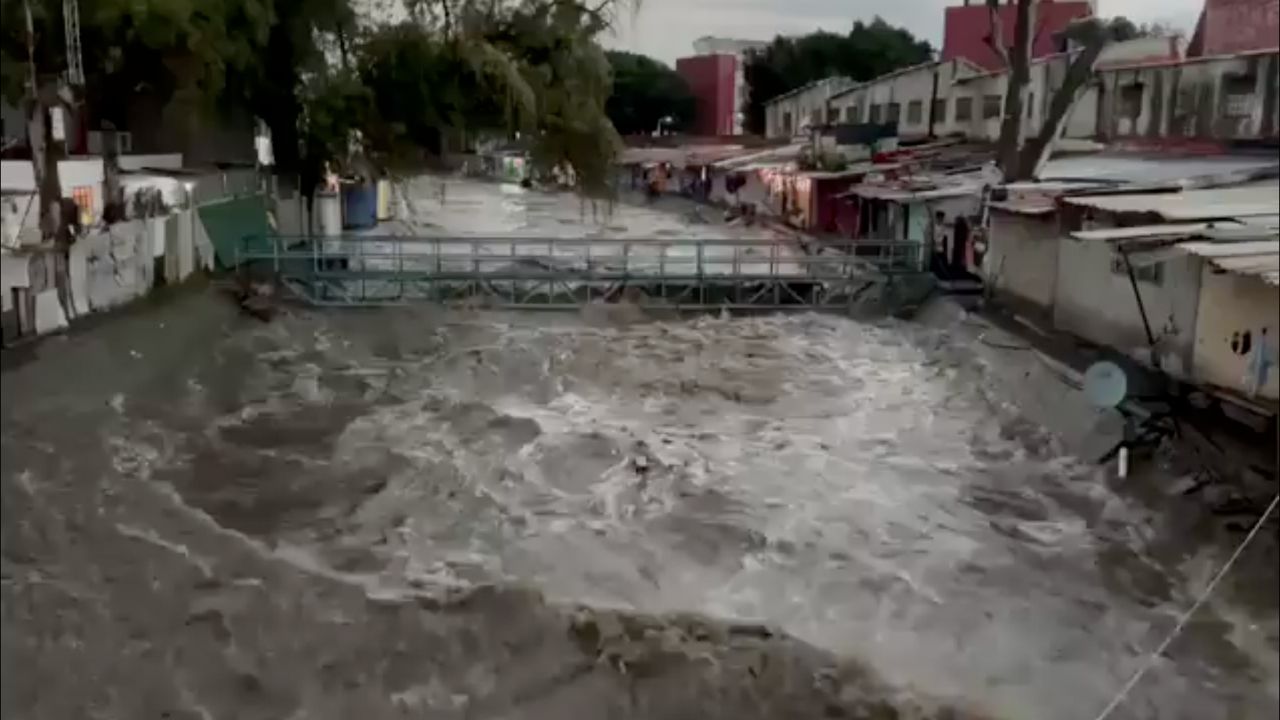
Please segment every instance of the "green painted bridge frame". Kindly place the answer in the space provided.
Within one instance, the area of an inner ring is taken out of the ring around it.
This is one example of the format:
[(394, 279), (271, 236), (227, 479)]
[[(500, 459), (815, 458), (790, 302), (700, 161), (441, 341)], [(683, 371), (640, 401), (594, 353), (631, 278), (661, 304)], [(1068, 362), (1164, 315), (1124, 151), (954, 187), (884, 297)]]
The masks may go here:
[(806, 245), (780, 240), (637, 238), (430, 237), (347, 235), (338, 237), (247, 236), (237, 249), (235, 264), (259, 275), (268, 273), (295, 296), (316, 306), (360, 307), (425, 302), (508, 309), (576, 309), (587, 303), (618, 302), (676, 310), (849, 310), (866, 303), (894, 306), (917, 301), (933, 287), (924, 247), (918, 243), (898, 241), (845, 241)]

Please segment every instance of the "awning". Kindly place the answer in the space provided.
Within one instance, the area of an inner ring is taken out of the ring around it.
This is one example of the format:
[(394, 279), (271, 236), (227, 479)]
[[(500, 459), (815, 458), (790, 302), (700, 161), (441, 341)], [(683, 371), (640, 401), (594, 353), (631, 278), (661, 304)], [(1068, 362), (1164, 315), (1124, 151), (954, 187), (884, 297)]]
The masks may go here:
[(795, 161), (804, 145), (802, 144), (791, 144), (786, 146), (770, 148), (760, 151), (741, 154), (735, 157), (720, 159), (711, 165), (719, 170), (745, 170), (752, 166), (761, 165), (768, 166)]
[(872, 185), (858, 185), (845, 192), (836, 195), (836, 197), (858, 196), (870, 199), (877, 199), (900, 203), (909, 202), (917, 202), (935, 199), (970, 196), (976, 197), (982, 193), (982, 186), (963, 185), (914, 189), (870, 184)]
[(1056, 206), (1052, 204), (1032, 203), (1022, 203), (1003, 201), (991, 201), (986, 204), (989, 208), (1018, 215), (1039, 216), (1043, 216), (1052, 214), (1057, 210)]
[(1186, 241), (1142, 251), (1127, 253), (1133, 267), (1140, 267), (1187, 254), (1202, 258), (1221, 270), (1235, 274), (1257, 276), (1270, 285), (1280, 285), (1280, 235), (1267, 238), (1234, 242), (1203, 240)]

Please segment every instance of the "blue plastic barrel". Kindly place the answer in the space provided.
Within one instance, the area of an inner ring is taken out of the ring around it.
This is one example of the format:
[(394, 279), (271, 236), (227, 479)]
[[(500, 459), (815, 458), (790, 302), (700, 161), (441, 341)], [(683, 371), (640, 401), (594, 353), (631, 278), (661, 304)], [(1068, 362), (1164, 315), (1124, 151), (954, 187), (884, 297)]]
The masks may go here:
[(376, 184), (368, 183), (366, 184), (343, 184), (342, 189), (343, 211), (343, 227), (349, 229), (374, 227), (377, 223), (377, 189)]

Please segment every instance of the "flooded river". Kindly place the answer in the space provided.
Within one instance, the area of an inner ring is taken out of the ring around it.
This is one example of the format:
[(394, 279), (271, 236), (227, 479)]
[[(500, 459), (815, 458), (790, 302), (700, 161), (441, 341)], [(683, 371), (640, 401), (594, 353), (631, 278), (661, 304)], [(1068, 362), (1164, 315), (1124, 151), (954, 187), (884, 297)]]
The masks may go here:
[[(3, 381), (3, 716), (17, 718), (670, 718), (971, 717), (1093, 720), (1241, 538), (1220, 530), (1158, 470), (1121, 484), (1070, 454), (1083, 421), (1079, 399), (1020, 354), (983, 346), (965, 321), (868, 323), (821, 315), (649, 319), (623, 308), (589, 308), (578, 314), (509, 314), (429, 308), (289, 312), (271, 325), (242, 318), (212, 292), (194, 291), (7, 358)], [(1272, 718), (1277, 712), (1276, 541), (1267, 531), (1113, 718)], [(436, 204), (483, 202), (506, 230), (567, 201), (461, 183)], [(628, 208), (623, 226), (671, 219)]]

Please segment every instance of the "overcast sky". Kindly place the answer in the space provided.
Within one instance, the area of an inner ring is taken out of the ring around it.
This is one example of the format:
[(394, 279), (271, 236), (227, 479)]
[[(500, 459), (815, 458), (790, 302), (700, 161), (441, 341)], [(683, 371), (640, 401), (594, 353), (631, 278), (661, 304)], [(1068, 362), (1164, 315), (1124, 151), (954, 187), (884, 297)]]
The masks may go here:
[[(692, 54), (692, 41), (706, 35), (751, 39), (768, 40), (779, 34), (789, 35), (802, 34), (820, 29), (844, 33), (856, 18), (869, 21), (878, 14), (893, 25), (904, 26), (939, 49), (941, 45), (944, 8), (961, 0), (641, 0), (639, 12), (621, 17), (616, 33), (605, 43), (611, 47), (647, 54), (671, 64), (679, 57)], [(1098, 13), (1105, 17), (1125, 15), (1137, 24), (1158, 22), (1173, 26), (1189, 37), (1204, 0), (1099, 0)]]

